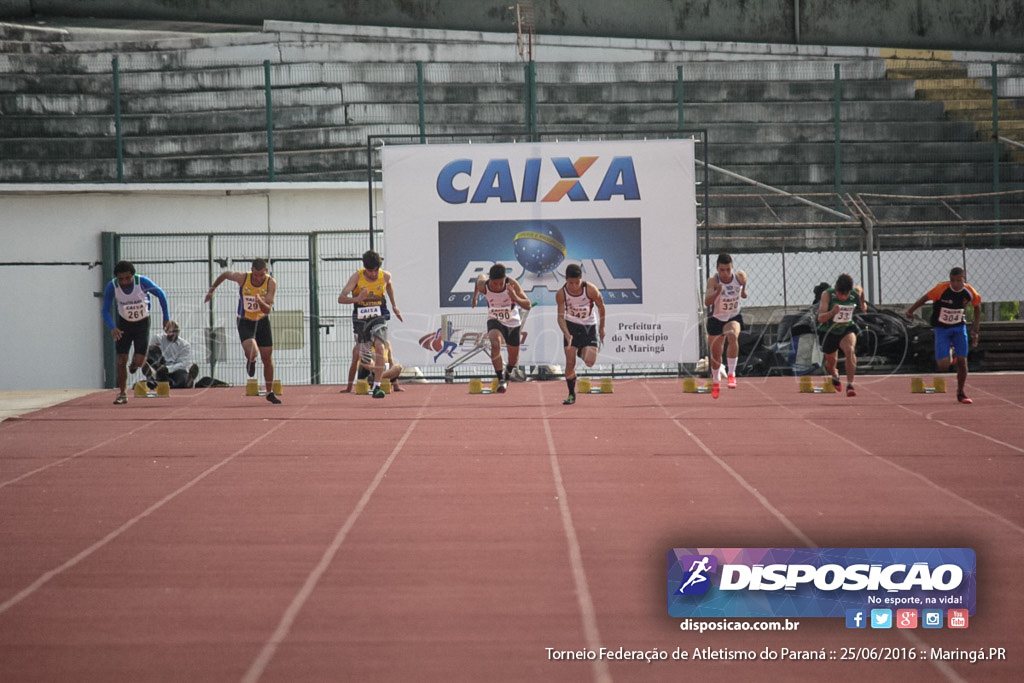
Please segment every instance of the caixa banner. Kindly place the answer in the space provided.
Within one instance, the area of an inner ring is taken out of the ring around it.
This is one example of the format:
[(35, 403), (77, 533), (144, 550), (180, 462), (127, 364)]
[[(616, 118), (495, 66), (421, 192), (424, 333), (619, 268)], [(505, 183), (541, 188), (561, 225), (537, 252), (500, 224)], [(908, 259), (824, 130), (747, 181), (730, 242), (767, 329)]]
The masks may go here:
[(509, 144), (389, 145), (382, 152), (383, 193), (384, 267), (389, 270), (404, 321), (391, 323), (388, 336), (396, 356), (406, 365), (449, 364), (474, 351), (486, 327), (487, 310), (476, 290), (478, 279), (499, 263), (518, 284), (531, 305), (528, 321), (523, 325), (519, 361), (524, 364), (564, 361), (564, 337), (557, 321), (557, 294), (565, 285), (567, 267), (580, 266), (584, 280), (598, 289), (605, 305), (606, 333), (599, 360), (601, 364), (697, 362), (699, 355), (701, 298), (698, 289), (696, 238), (697, 222), (693, 140), (671, 140), (572, 141)]
[(966, 548), (674, 548), (668, 554), (667, 586), (669, 615), (677, 617), (845, 617), (847, 611), (900, 608), (925, 609), (934, 608), (967, 610), (968, 615), (974, 615), (976, 606), (976, 559), (974, 550)]

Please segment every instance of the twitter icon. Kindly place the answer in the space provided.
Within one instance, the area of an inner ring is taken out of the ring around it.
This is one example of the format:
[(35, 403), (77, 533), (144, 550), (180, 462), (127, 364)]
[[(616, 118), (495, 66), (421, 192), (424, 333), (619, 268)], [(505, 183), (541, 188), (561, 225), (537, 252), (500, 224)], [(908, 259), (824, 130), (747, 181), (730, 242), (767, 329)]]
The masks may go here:
[(871, 609), (871, 627), (877, 629), (892, 629), (892, 611), (889, 609)]

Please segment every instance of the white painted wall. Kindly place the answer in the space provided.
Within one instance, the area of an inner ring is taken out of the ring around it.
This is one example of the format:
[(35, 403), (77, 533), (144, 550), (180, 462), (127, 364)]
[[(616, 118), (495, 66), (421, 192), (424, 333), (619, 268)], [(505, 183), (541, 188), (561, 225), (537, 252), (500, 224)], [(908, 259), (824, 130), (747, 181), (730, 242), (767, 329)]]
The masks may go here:
[(103, 335), (108, 334), (101, 318), (101, 299), (93, 296), (104, 288), (101, 266), (101, 233), (311, 232), (321, 230), (366, 229), (368, 219), (367, 186), (361, 183), (265, 183), (259, 184), (103, 185), (0, 185), (0, 280), (3, 320), (0, 336), (0, 390), (47, 389), (87, 389), (103, 387)]
[[(107, 332), (100, 315), (102, 289), (101, 232), (123, 233), (298, 232), (365, 229), (368, 221), (367, 187), (364, 183), (262, 184), (222, 185), (0, 185), (0, 390), (59, 389), (95, 389), (103, 387), (103, 339)], [(859, 280), (859, 255), (851, 254), (787, 254), (788, 282), (784, 285), (779, 254), (737, 255), (737, 265), (752, 275), (750, 307), (782, 306), (784, 290), (791, 306), (809, 305), (817, 281), (832, 281), (844, 269)], [(913, 301), (962, 260), (959, 251), (891, 252), (883, 256), (882, 300), (885, 305)], [(968, 251), (968, 277), (987, 301), (1018, 301), (1024, 299), (1024, 285), (1016, 275), (1024, 258), (1020, 249)], [(172, 315), (182, 304), (171, 300)]]

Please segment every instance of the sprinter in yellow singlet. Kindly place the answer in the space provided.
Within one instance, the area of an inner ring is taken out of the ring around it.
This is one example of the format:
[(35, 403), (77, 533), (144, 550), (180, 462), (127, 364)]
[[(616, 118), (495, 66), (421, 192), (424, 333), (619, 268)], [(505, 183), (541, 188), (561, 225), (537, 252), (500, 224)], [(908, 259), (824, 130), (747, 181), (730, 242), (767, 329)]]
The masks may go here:
[(255, 374), (257, 355), (262, 361), (266, 386), (266, 399), (273, 404), (280, 404), (281, 400), (272, 391), (274, 377), (273, 344), (269, 315), (272, 309), (276, 290), (276, 281), (269, 276), (267, 262), (260, 257), (252, 262), (252, 270), (248, 273), (232, 271), (224, 271), (217, 277), (204, 298), (204, 302), (210, 302), (217, 287), (225, 280), (230, 280), (239, 284), (239, 300), (237, 312), (237, 328), (247, 363), (246, 370), (248, 376), (252, 378)]
[(345, 284), (338, 298), (339, 304), (353, 304), (353, 326), (360, 355), (367, 358), (372, 352), (374, 379), (372, 393), (373, 398), (384, 398), (386, 394), (380, 385), (385, 371), (385, 355), (388, 342), (387, 323), (390, 317), (387, 300), (391, 302), (391, 309), (400, 322), (403, 318), (395, 302), (391, 273), (381, 269), (383, 259), (377, 252), (370, 250), (362, 255), (363, 268), (356, 271)]

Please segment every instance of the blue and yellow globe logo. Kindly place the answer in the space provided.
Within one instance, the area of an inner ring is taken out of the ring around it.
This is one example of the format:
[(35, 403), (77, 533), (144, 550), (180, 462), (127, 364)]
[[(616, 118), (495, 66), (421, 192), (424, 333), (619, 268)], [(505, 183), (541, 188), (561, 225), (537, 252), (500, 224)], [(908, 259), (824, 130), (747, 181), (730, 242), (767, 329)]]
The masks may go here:
[(536, 225), (531, 229), (518, 232), (513, 239), (517, 261), (523, 266), (526, 271), (538, 274), (543, 274), (553, 271), (564, 259), (567, 252), (564, 238), (560, 231), (552, 223), (542, 223)]

